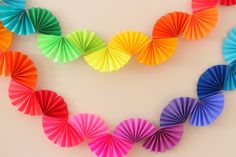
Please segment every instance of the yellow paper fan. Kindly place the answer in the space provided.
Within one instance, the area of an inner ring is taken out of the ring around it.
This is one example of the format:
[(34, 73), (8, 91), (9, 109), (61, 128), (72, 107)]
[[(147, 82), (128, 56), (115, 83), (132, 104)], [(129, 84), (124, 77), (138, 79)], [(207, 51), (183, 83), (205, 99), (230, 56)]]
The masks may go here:
[(128, 54), (133, 55), (137, 53), (150, 41), (148, 37), (144, 33), (133, 31), (127, 31), (125, 32), (121, 32), (114, 36), (108, 45), (109, 47), (123, 51), (127, 53)]
[(127, 64), (131, 57), (131, 56), (122, 51), (113, 48), (107, 47), (97, 51), (85, 56), (84, 58), (85, 60), (92, 68), (101, 72), (110, 72), (119, 70), (121, 68)]
[(176, 49), (177, 45), (177, 38), (167, 38), (163, 39), (154, 39), (149, 42), (141, 51), (141, 53), (137, 56), (136, 60), (140, 63), (151, 66), (151, 65), (155, 65), (160, 64), (164, 62), (169, 58), (172, 56)]

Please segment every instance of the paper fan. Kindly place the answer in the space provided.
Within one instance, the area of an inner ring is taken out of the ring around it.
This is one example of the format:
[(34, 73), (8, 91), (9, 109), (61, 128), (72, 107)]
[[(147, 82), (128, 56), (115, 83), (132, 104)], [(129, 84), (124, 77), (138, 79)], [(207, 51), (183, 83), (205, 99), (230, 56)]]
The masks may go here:
[(209, 125), (212, 123), (219, 117), (223, 110), (224, 106), (224, 96), (223, 92), (216, 94), (205, 98), (197, 103), (192, 113), (190, 120), (190, 124), (194, 126), (204, 126)]
[(137, 143), (142, 140), (146, 138), (147, 137), (151, 136), (156, 130), (155, 126), (149, 122), (143, 119), (137, 118), (136, 119), (132, 118), (133, 119), (129, 119), (122, 122), (116, 127), (113, 133), (115, 135), (123, 139), (132, 143)]
[(230, 6), (236, 4), (236, 0), (221, 0), (221, 5), (228, 6)]
[(225, 60), (228, 64), (234, 61), (235, 59), (236, 61), (236, 28), (233, 28), (228, 34), (228, 35), (224, 40), (222, 49), (223, 55)]
[(193, 12), (195, 12), (208, 9), (211, 8), (215, 8), (217, 5), (219, 0), (192, 0), (192, 8)]
[(49, 90), (37, 90), (39, 91), (35, 91), (34, 95), (37, 102), (40, 106), (43, 114), (50, 117), (59, 118), (64, 118), (64, 119), (68, 118), (68, 112), (67, 105), (62, 97), (58, 95), (54, 92)]
[(91, 114), (85, 113), (87, 114), (79, 114), (70, 118), (70, 124), (73, 125), (73, 126), (78, 133), (80, 135), (84, 138), (88, 138), (92, 139), (100, 137), (105, 135), (109, 133), (108, 127), (107, 126), (103, 120), (99, 117)]
[(25, 55), (20, 52), (7, 52), (6, 54), (7, 62), (11, 76), (14, 80), (28, 87), (33, 89), (36, 85), (37, 79), (37, 71), (32, 61), (29, 57)]
[(108, 46), (112, 48), (117, 49), (121, 51), (125, 52), (130, 55), (135, 55), (135, 54), (140, 52), (140, 51), (150, 40), (144, 33), (132, 31), (125, 31), (127, 32), (123, 32), (116, 34), (118, 35), (113, 36), (112, 40), (109, 42)]
[(61, 28), (58, 20), (57, 19), (49, 10), (40, 8), (31, 8), (27, 11), (29, 11), (29, 16), (37, 32), (49, 35), (61, 35)]
[(232, 61), (228, 67), (228, 71), (224, 82), (224, 90), (235, 90), (236, 88), (236, 61), (233, 61), (233, 63)]
[(200, 77), (198, 81), (197, 88), (197, 93), (200, 100), (204, 98), (209, 96), (214, 95), (222, 91), (224, 87), (224, 83), (226, 75), (227, 75), (228, 69), (226, 65), (218, 65), (211, 67), (204, 72)]
[(158, 129), (152, 136), (148, 137), (144, 144), (143, 143), (143, 147), (154, 152), (164, 152), (171, 149), (177, 145), (180, 141), (183, 135), (184, 129), (183, 125), (177, 125), (175, 126), (174, 126), (163, 128)]
[(191, 113), (197, 102), (195, 99), (187, 97), (179, 97), (181, 98), (176, 98), (169, 102), (169, 103), (164, 109), (161, 114), (160, 122), (160, 126), (162, 127), (166, 127), (180, 124), (185, 123), (187, 119)]
[(73, 61), (81, 56), (81, 52), (72, 44), (64, 37), (53, 35), (48, 35), (40, 34), (38, 37), (38, 43), (39, 47), (44, 55), (50, 59), (55, 62), (65, 63)]
[(101, 72), (111, 72), (116, 71), (125, 66), (129, 61), (131, 57), (131, 56), (122, 51), (115, 49), (107, 47), (105, 48), (100, 50), (92, 53), (84, 57), (85, 60), (92, 68)]
[(40, 105), (37, 103), (37, 99), (35, 99), (34, 92), (31, 88), (28, 87), (23, 85), (23, 84), (17, 82), (13, 79), (10, 84), (9, 89), (9, 98), (11, 99), (11, 103), (15, 106), (17, 107), (17, 109), (25, 114), (31, 115), (33, 116), (37, 115), (41, 115), (42, 113)]
[(0, 51), (0, 77), (4, 77), (9, 76), (10, 72), (9, 71), (9, 67), (7, 61), (6, 53)]
[(3, 25), (9, 30), (17, 34), (22, 35), (26, 35), (34, 33), (35, 31), (34, 27), (31, 21), (26, 12), (26, 10), (12, 7), (5, 5), (0, 5), (0, 21), (2, 21)]
[(217, 8), (209, 8), (211, 9), (207, 9), (200, 11), (195, 12), (187, 18), (185, 28), (182, 33), (182, 37), (185, 39), (189, 39), (190, 40), (195, 39), (199, 39), (204, 37), (210, 33), (211, 31), (215, 26), (218, 19), (218, 13)]
[(80, 50), (83, 55), (86, 55), (99, 50), (105, 48), (106, 46), (105, 42), (94, 32), (92, 32), (85, 30), (79, 30), (81, 31), (76, 31), (69, 34), (68, 34), (66, 38), (74, 45)]
[(162, 63), (172, 56), (176, 49), (177, 45), (177, 38), (166, 38), (164, 39), (154, 39), (147, 44), (146, 45), (137, 56), (136, 60), (140, 63), (151, 66), (152, 65), (157, 65)]
[(184, 28), (185, 22), (188, 17), (188, 14), (181, 12), (172, 12), (174, 13), (169, 13), (163, 16), (158, 20), (154, 26), (152, 34), (153, 38), (163, 39), (164, 38), (169, 38), (178, 37), (180, 33), (181, 33)]
[(3, 26), (1, 22), (0, 23), (0, 51), (4, 51), (8, 49), (10, 46), (12, 42), (13, 37), (13, 33), (9, 31), (4, 27)]
[(83, 138), (81, 137), (67, 120), (67, 119), (60, 118), (56, 118), (45, 116), (44, 115), (42, 123), (44, 132), (48, 138), (50, 140), (55, 144), (60, 146), (61, 147), (71, 147), (75, 146), (79, 144), (83, 141)]
[(89, 146), (92, 151), (93, 152), (99, 157), (122, 157), (126, 155), (132, 147), (132, 145), (131, 143), (124, 140), (120, 138), (113, 135), (106, 135), (102, 137), (100, 137), (98, 138), (89, 143)]
[(0, 3), (2, 1), (3, 2), (7, 5), (10, 5), (12, 7), (19, 8), (23, 8), (21, 9), (25, 8), (26, 0), (0, 0)]

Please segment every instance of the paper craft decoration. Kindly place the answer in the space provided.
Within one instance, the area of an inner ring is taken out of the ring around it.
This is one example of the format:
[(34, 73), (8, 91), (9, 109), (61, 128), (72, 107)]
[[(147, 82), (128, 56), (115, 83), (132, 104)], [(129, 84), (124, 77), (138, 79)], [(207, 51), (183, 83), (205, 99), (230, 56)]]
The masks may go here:
[(236, 4), (236, 0), (221, 0), (221, 5), (230, 6)]
[[(67, 105), (63, 98), (53, 91), (49, 90), (35, 90), (37, 79), (37, 71), (31, 59), (23, 53), (10, 51), (8, 50), (12, 40), (12, 34), (0, 25), (0, 76), (11, 76), (11, 82), (9, 88), (9, 97), (13, 105), (20, 111), (25, 114), (33, 116), (39, 115), (43, 116), (42, 124), (44, 132), (48, 139), (60, 147), (73, 147), (78, 145), (88, 138), (88, 145), (92, 152), (99, 157), (123, 157), (130, 151), (135, 143), (142, 142), (145, 149), (155, 152), (164, 152), (173, 148), (179, 143), (183, 136), (184, 128), (184, 124), (190, 117), (189, 124), (195, 126), (204, 126), (212, 124), (222, 113), (224, 106), (224, 90), (234, 90), (236, 87), (236, 77), (235, 28), (230, 32), (224, 42), (223, 48), (223, 54), (228, 65), (219, 65), (213, 66), (208, 69), (200, 76), (197, 87), (198, 99), (186, 97), (181, 97), (171, 100), (161, 113), (160, 122), (160, 128), (150, 122), (141, 118), (128, 118), (119, 123), (111, 133), (106, 123), (98, 116), (88, 113), (79, 114), (69, 117), (69, 113)], [(5, 26), (13, 32), (24, 35), (29, 34), (36, 31), (40, 33), (38, 37), (39, 46), (43, 53), (45, 55), (54, 61), (64, 63), (72, 61), (83, 55), (88, 64), (98, 71), (105, 72), (115, 71), (127, 64), (132, 55), (137, 55), (136, 58), (138, 62), (148, 65), (154, 65), (159, 64), (167, 60), (175, 51), (177, 44), (177, 38), (180, 34), (184, 39), (197, 39), (202, 37), (209, 33), (214, 26), (217, 18), (216, 0), (193, 0), (192, 6), (194, 12), (192, 16), (181, 12), (176, 12), (170, 13), (160, 18), (156, 23), (153, 30), (153, 35), (151, 39), (141, 32), (131, 31), (122, 32), (115, 35), (107, 45), (96, 33), (85, 30), (80, 30), (70, 33), (66, 36), (61, 36), (61, 29), (58, 21), (49, 10), (38, 8), (33, 8), (29, 9), (29, 18), (24, 8), (25, 0), (4, 0), (0, 6), (0, 18)], [(225, 5), (234, 4), (235, 1), (224, 1), (220, 1)]]

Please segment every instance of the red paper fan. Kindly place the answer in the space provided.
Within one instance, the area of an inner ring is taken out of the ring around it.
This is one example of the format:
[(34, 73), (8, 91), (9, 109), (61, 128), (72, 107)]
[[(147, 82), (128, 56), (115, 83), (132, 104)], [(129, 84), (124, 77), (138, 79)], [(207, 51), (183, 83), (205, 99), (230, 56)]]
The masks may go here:
[(22, 113), (34, 116), (32, 115), (41, 115), (42, 113), (41, 108), (36, 99), (35, 100), (34, 92), (32, 89), (18, 82), (16, 82), (13, 78), (12, 80), (9, 87), (9, 96), (13, 105), (17, 107), (19, 111), (24, 112)]
[(228, 6), (230, 6), (236, 4), (236, 0), (221, 0), (221, 5)]
[(188, 14), (181, 12), (172, 12), (174, 13), (169, 13), (164, 16), (163, 16), (158, 20), (154, 26), (152, 36), (154, 37), (152, 38), (157, 38), (161, 39), (166, 38), (171, 38), (179, 36), (179, 35), (184, 28), (185, 22), (188, 17)]
[(9, 67), (7, 63), (6, 54), (6, 53), (0, 51), (0, 76), (2, 77), (9, 76)]
[(34, 95), (36, 100), (38, 101), (36, 102), (40, 105), (42, 112), (44, 115), (56, 118), (64, 118), (64, 119), (68, 118), (68, 112), (67, 105), (62, 97), (58, 95), (54, 92), (49, 90), (38, 90), (40, 91), (35, 91)]
[(212, 8), (196, 12), (189, 16), (186, 21), (186, 24), (182, 33), (182, 37), (185, 39), (190, 39), (188, 40), (194, 39), (198, 39), (202, 38), (210, 33), (210, 32), (215, 26), (218, 19), (218, 12), (216, 7), (214, 8)]
[(59, 145), (61, 147), (71, 147), (75, 146), (79, 144), (83, 141), (83, 139), (76, 131), (68, 121), (69, 120), (60, 118), (59, 119), (51, 117), (45, 116), (43, 118), (43, 126), (44, 132), (48, 138), (50, 140), (55, 144)]
[(218, 2), (218, 0), (192, 0), (192, 8), (193, 12), (199, 11), (207, 9), (216, 7)]
[(14, 80), (28, 87), (33, 89), (35, 87), (37, 79), (37, 74), (36, 69), (32, 61), (29, 57), (25, 55), (20, 52), (7, 52), (6, 54), (7, 62), (11, 76)]

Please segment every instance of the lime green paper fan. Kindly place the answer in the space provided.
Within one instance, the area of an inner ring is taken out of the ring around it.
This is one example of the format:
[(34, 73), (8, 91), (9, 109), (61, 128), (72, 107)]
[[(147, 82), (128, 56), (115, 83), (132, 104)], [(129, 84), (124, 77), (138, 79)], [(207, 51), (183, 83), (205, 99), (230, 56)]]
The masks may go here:
[(66, 38), (72, 43), (80, 50), (83, 55), (86, 55), (99, 50), (105, 48), (106, 46), (105, 42), (94, 32), (92, 32), (85, 30), (81, 30), (73, 32), (69, 34), (68, 34)]
[(131, 57), (130, 55), (122, 51), (115, 49), (107, 47), (92, 53), (88, 55), (84, 56), (85, 61), (89, 64), (92, 68), (101, 72), (109, 72), (116, 71), (125, 66), (129, 61)]
[(55, 62), (65, 63), (73, 61), (81, 56), (81, 53), (79, 49), (78, 49), (72, 44), (64, 37), (53, 35), (49, 35), (39, 34), (38, 39), (38, 44), (40, 49), (45, 56), (49, 58)]
[(40, 8), (30, 8), (29, 11), (29, 15), (32, 22), (37, 32), (44, 34), (51, 35), (61, 35), (61, 28), (58, 20), (57, 19), (49, 10)]

